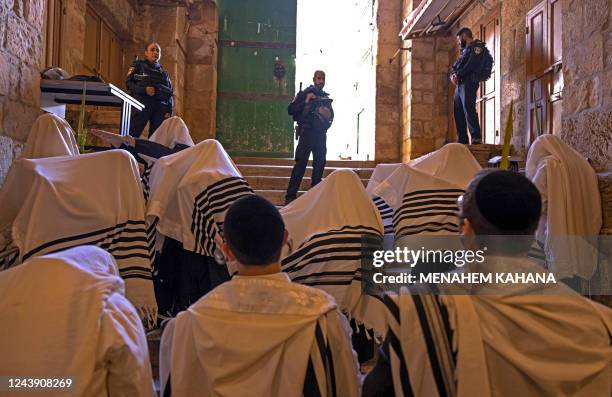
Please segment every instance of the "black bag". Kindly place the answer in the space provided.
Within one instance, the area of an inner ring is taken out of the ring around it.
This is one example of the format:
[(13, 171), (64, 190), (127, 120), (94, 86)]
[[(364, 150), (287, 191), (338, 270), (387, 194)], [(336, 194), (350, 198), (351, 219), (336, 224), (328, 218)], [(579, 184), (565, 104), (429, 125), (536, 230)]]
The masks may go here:
[(312, 126), (315, 130), (320, 131), (327, 131), (331, 126), (333, 122), (334, 116), (332, 105), (332, 99), (325, 97), (317, 97), (313, 102), (311, 114), (312, 116)]
[(492, 74), (493, 67), (494, 63), (494, 60), (490, 52), (486, 46), (483, 46), (483, 55), (482, 53), (483, 58), (479, 76), (479, 81), (483, 82), (489, 80)]

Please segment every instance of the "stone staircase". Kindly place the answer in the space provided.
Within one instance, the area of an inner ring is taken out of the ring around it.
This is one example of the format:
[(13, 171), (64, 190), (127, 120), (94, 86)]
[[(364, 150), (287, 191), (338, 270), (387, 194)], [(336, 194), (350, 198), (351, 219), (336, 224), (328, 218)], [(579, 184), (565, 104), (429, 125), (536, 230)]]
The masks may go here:
[[(265, 158), (243, 157), (235, 157), (233, 159), (239, 170), (256, 193), (268, 199), (274, 204), (281, 207), (284, 203), (285, 195), (294, 163), (294, 159), (280, 158)], [(365, 187), (372, 173), (375, 166), (375, 161), (367, 161), (336, 160), (332, 161), (327, 161), (324, 173), (324, 178), (336, 169), (351, 169), (356, 172)], [(312, 161), (309, 162), (305, 175), (300, 186), (300, 190), (298, 196), (304, 193), (310, 187), (312, 171)]]

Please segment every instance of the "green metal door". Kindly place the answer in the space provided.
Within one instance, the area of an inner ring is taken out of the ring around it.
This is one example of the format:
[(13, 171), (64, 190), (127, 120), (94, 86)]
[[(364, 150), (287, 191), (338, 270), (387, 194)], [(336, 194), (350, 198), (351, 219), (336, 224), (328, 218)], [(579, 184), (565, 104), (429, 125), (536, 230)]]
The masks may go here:
[(296, 0), (219, 0), (219, 44), (218, 67), (217, 108), (217, 138), (230, 154), (240, 156), (291, 157), (293, 153), (293, 122), (287, 111), (287, 106), (295, 94)]

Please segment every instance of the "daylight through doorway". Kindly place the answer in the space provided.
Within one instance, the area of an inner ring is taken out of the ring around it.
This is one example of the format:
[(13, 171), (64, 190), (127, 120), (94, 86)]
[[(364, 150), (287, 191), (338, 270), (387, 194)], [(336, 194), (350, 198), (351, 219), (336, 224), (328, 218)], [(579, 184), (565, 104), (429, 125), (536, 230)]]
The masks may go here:
[(375, 0), (298, 0), (297, 15), (296, 58), (296, 91), (302, 83), (304, 89), (312, 83), (313, 71), (320, 69), (326, 72), (326, 90), (333, 100), (335, 120), (327, 135), (327, 159), (374, 160), (375, 106), (375, 69), (376, 49)]

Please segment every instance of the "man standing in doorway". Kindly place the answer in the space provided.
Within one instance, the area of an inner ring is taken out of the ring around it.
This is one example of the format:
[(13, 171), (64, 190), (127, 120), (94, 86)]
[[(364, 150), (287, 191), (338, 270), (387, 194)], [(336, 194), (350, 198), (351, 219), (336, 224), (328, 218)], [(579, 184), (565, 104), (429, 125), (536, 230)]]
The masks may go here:
[(145, 47), (145, 60), (136, 60), (129, 71), (126, 83), (129, 93), (146, 106), (140, 111), (134, 110), (130, 120), (130, 129), (129, 134), (135, 138), (139, 138), (146, 124), (149, 123), (149, 139), (163, 121), (163, 120), (172, 116), (173, 110), (173, 88), (167, 71), (160, 65), (159, 61), (161, 57), (161, 49), (158, 43), (152, 42)]
[(313, 84), (304, 90), (299, 92), (293, 101), (288, 107), (288, 112), (298, 124), (298, 130), (299, 139), (295, 155), (295, 165), (293, 169), (286, 194), (285, 205), (296, 199), (299, 188), (305, 172), (309, 156), (313, 153), (313, 169), (311, 181), (311, 186), (314, 186), (321, 181), (326, 163), (326, 133), (332, 124), (334, 115), (329, 94), (323, 91), (325, 84), (325, 72), (318, 70), (314, 73)]
[(479, 40), (473, 38), (472, 31), (468, 28), (462, 28), (457, 34), (457, 40), (461, 47), (460, 58), (453, 64), (452, 69), (451, 80), (456, 87), (454, 98), (454, 117), (459, 143), (465, 144), (469, 144), (467, 131), (468, 127), (471, 137), (471, 144), (481, 144), (481, 130), (476, 109), (476, 96), (480, 81), (480, 75), (484, 58), (485, 48), (484, 43)]

